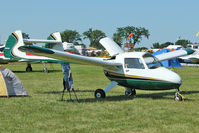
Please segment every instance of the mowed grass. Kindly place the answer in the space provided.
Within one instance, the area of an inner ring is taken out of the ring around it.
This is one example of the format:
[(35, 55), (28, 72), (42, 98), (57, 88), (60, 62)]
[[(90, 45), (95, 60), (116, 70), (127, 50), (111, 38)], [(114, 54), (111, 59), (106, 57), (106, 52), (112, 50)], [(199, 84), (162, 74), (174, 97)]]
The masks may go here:
[[(76, 93), (81, 103), (68, 101), (69, 97), (68, 93), (64, 94), (65, 101), (61, 101), (61, 91), (63, 90), (62, 81), (63, 77), (60, 64), (47, 64), (50, 73), (43, 73), (43, 64), (36, 64), (32, 65), (34, 72), (29, 73), (25, 72), (26, 64), (20, 63), (5, 65), (5, 66), (14, 72), (19, 77), (26, 89), (30, 97), (22, 97), (0, 98), (0, 132), (18, 132), (22, 133), (33, 132), (54, 132), (95, 133), (108, 133), (112, 132), (117, 133), (137, 132), (144, 133), (195, 133), (199, 132), (199, 84), (198, 80), (199, 74), (199, 68), (193, 67), (174, 68), (173, 71), (177, 72), (182, 77), (183, 81), (181, 88), (181, 93), (187, 98), (182, 102), (173, 101), (175, 90), (163, 91), (145, 91), (137, 90), (137, 94), (135, 98), (129, 98), (124, 95), (124, 88), (119, 86), (115, 87), (107, 93), (107, 98), (103, 100), (96, 100), (94, 97), (94, 91), (99, 88), (104, 88), (111, 82), (103, 75), (103, 69), (100, 67), (72, 64), (71, 67), (76, 89)], [(75, 100), (74, 94), (72, 98)]]

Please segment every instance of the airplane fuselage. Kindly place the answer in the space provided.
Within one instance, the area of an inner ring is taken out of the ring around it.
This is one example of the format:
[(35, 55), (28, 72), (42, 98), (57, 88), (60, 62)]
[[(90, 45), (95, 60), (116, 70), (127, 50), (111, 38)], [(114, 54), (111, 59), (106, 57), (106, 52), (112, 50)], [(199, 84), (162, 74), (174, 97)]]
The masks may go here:
[[(179, 88), (182, 82), (182, 81), (179, 75), (172, 71), (161, 66), (156, 66), (154, 65), (158, 65), (157, 61), (156, 64), (147, 64), (147, 59), (153, 58), (148, 53), (140, 52), (136, 52), (138, 53), (132, 52), (134, 53), (126, 53), (116, 56), (115, 60), (116, 60), (122, 64), (123, 64), (123, 66), (119, 68), (115, 69), (104, 68), (104, 72), (106, 76), (109, 80), (118, 82), (118, 86), (119, 85), (129, 88), (147, 90), (163, 90), (174, 89)], [(155, 66), (151, 66), (149, 65), (153, 65)]]

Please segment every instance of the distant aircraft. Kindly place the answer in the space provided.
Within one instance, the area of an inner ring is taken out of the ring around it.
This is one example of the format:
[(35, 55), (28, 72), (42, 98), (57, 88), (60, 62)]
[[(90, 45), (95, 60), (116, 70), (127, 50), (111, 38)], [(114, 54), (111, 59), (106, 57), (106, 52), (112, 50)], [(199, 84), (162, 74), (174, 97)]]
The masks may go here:
[(50, 48), (43, 48), (38, 46), (28, 45), (24, 45), (23, 39), (20, 31), (16, 31), (13, 33), (15, 36), (15, 44), (21, 51), (39, 55), (66, 61), (74, 62), (77, 63), (88, 64), (96, 66), (100, 66), (104, 68), (104, 72), (107, 78), (111, 80), (111, 83), (104, 89), (97, 89), (95, 92), (95, 98), (105, 98), (107, 92), (117, 85), (122, 86), (126, 88), (125, 95), (129, 96), (133, 96), (137, 93), (135, 89), (150, 90), (163, 90), (176, 89), (174, 100), (181, 101), (185, 98), (179, 93), (179, 88), (182, 82), (181, 77), (174, 72), (163, 67), (159, 61), (166, 60), (193, 53), (194, 51), (189, 49), (179, 50), (172, 52), (154, 56), (149, 53), (145, 52), (130, 52), (126, 53), (111, 39), (106, 37), (100, 40), (100, 42), (110, 54), (111, 58), (105, 58), (89, 57), (67, 53), (60, 51), (57, 46), (62, 46), (58, 44)]
[(195, 52), (193, 54), (181, 57), (179, 57), (180, 62), (185, 63), (199, 64), (199, 44), (188, 44), (188, 48), (193, 49)]
[(64, 42), (62, 43), (64, 51), (70, 53), (76, 54), (80, 54), (80, 53), (75, 47), (73, 43)]

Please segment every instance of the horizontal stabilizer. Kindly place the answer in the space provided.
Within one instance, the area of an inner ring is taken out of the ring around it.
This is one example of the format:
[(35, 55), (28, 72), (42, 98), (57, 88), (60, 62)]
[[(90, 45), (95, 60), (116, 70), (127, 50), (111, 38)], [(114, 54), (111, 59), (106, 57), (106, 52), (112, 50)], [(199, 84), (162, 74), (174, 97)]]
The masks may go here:
[(62, 43), (62, 41), (52, 40), (48, 40), (34, 39), (23, 39), (24, 43)]
[(114, 56), (118, 54), (124, 53), (124, 51), (120, 48), (121, 47), (117, 44), (111, 39), (107, 37), (106, 37), (104, 38), (103, 38), (99, 41), (108, 52), (110, 55), (110, 56)]

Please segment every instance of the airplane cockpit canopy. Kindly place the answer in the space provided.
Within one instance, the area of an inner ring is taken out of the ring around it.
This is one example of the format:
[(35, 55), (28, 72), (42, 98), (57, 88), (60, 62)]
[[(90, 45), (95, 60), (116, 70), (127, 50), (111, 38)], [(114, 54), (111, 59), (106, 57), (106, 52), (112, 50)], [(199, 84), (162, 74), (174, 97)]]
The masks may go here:
[[(128, 52), (130, 53), (125, 53), (125, 56), (123, 56), (124, 62), (124, 68), (137, 69), (155, 69), (159, 67), (162, 67), (163, 66), (161, 62), (156, 57), (149, 53), (145, 52)], [(120, 56), (118, 57), (123, 57), (121, 56)]]
[(154, 56), (148, 53), (147, 53), (143, 55), (143, 58), (146, 64), (149, 69), (153, 69), (163, 66), (161, 62)]
[(129, 68), (140, 69), (145, 69), (144, 65), (141, 59), (139, 58), (125, 58), (124, 62), (125, 64), (125, 68)]

